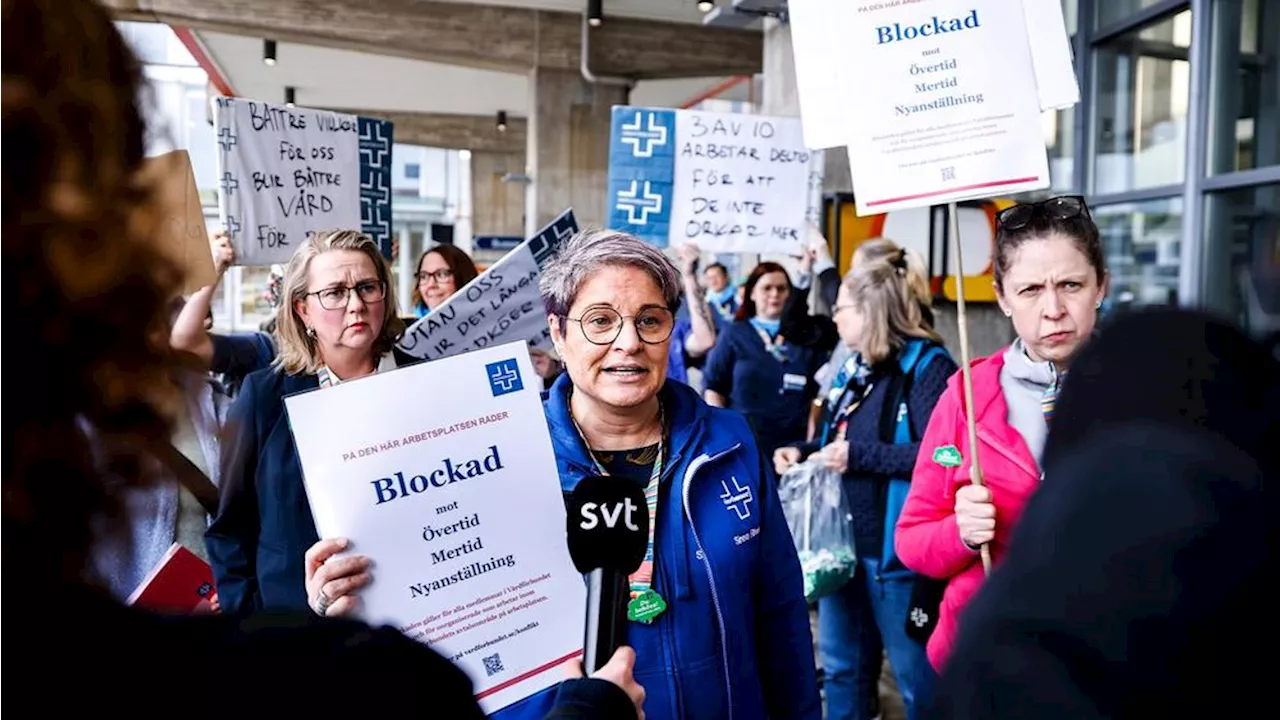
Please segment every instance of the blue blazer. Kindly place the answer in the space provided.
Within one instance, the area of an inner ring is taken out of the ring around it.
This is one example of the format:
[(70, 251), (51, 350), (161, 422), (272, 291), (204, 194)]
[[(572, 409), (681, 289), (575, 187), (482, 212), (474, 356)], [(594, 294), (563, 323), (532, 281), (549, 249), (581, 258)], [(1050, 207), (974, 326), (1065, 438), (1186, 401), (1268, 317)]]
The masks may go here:
[(222, 452), (222, 479), (219, 509), (205, 536), (223, 613), (235, 614), (264, 609), (309, 610), (304, 581), (304, 553), (319, 539), (310, 510), (296, 450), (284, 406), (284, 396), (319, 388), (315, 375), (292, 376), (272, 367), (248, 374), (229, 413)]

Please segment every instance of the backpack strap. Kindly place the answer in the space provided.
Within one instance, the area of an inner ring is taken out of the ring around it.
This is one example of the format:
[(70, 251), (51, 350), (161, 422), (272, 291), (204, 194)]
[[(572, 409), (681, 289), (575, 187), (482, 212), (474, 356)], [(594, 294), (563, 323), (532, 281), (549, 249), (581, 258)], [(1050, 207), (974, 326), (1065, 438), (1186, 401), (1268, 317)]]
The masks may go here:
[(896, 363), (892, 364), (890, 377), (879, 423), (879, 435), (882, 442), (889, 444), (919, 441), (909, 420), (909, 405), (908, 401), (914, 381), (919, 372), (935, 357), (946, 352), (945, 348), (935, 343), (927, 343), (919, 352), (917, 356), (906, 371)]

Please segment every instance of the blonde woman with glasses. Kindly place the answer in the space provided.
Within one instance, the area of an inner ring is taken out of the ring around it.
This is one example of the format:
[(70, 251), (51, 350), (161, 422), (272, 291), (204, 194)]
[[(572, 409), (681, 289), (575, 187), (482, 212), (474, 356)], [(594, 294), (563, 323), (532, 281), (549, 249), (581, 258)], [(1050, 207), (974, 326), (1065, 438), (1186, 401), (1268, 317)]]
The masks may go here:
[(228, 418), (229, 439), (223, 449), (222, 490), (219, 511), (205, 535), (224, 613), (237, 613), (260, 609), (311, 609), (320, 614), (343, 614), (355, 601), (347, 595), (368, 581), (368, 558), (351, 556), (325, 564), (325, 560), (347, 544), (341, 539), (320, 540), (313, 523), (283, 399), (293, 393), (336, 385), (396, 367), (391, 348), (403, 330), (385, 262), (372, 238), (355, 231), (333, 231), (313, 234), (287, 264), (283, 282), (284, 299), (277, 312), (279, 355), (272, 367), (248, 375)]

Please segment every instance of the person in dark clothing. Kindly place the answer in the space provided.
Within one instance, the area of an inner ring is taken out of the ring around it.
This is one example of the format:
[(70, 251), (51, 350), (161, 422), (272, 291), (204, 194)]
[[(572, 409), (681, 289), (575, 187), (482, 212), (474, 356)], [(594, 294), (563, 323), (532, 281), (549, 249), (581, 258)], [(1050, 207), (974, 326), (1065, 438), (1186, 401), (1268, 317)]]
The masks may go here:
[[(178, 390), (169, 378), (179, 363), (168, 345), (169, 303), (181, 290), (182, 274), (159, 250), (167, 240), (155, 201), (156, 187), (140, 179), (146, 128), (137, 104), (144, 84), (141, 67), (103, 8), (86, 0), (3, 0), (3, 146), (10, 151), (3, 166), (3, 247), (6, 332), (22, 338), (35, 363), (4, 363), (4, 384), (36, 389), (38, 401), (22, 401), (21, 414), (5, 412), (3, 511), (4, 574), (22, 580), (22, 590), (6, 596), (4, 619), (11, 629), (3, 647), (11, 658), (3, 676), (10, 707), (35, 708), (54, 716), (82, 715), (195, 718), (276, 714), (326, 718), (344, 709), (372, 717), (482, 718), (470, 681), (437, 653), (393, 630), (307, 615), (168, 617), (121, 605), (99, 583), (89, 559), (95, 545), (120, 535), (129, 519), (124, 490), (166, 481), (141, 448), (169, 437)], [(645, 692), (631, 678), (631, 651), (620, 651), (612, 670), (561, 684), (556, 718), (636, 717)]]
[(1132, 313), (1112, 324), (1079, 356), (1060, 396), (1044, 453), (1045, 485), (1026, 506), (1005, 560), (968, 607), (955, 650), (939, 686), (932, 718), (1063, 718), (1250, 717), (1269, 704), (1269, 667), (1259, 633), (1271, 612), (1277, 508), (1262, 495), (1265, 482), (1275, 478), (1278, 462), (1273, 447), (1280, 434), (1280, 365), (1267, 349), (1231, 326), (1200, 313), (1166, 309)]
[(805, 440), (809, 405), (817, 390), (815, 373), (826, 360), (834, 343), (834, 336), (824, 342), (816, 324), (785, 314), (789, 300), (795, 294), (787, 271), (776, 263), (762, 262), (753, 270), (745, 285), (746, 299), (737, 312), (737, 319), (720, 333), (706, 363), (704, 377), (706, 402), (715, 407), (727, 407), (741, 412), (747, 419), (762, 451), (770, 456), (779, 447)]
[(894, 527), (906, 495), (922, 436), (935, 405), (956, 367), (936, 333), (923, 324), (918, 304), (910, 291), (905, 255), (901, 250), (886, 260), (868, 262), (854, 269), (841, 285), (833, 311), (843, 341), (852, 350), (827, 392), (816, 440), (779, 449), (773, 457), (779, 475), (805, 456), (843, 474), (859, 570), (850, 583), (819, 601), (819, 648), (826, 678), (827, 717), (834, 719), (869, 720), (879, 714), (877, 686), (883, 655), (887, 652), (910, 718), (917, 718), (935, 678), (923, 646), (905, 633), (916, 576), (895, 556)]

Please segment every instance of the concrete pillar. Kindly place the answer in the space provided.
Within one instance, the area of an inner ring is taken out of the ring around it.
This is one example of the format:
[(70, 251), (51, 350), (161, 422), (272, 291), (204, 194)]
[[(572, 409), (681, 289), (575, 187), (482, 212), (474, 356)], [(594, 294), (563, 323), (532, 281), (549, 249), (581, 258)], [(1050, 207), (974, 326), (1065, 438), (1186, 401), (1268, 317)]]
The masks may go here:
[[(773, 115), (800, 116), (794, 55), (789, 24), (785, 24), (769, 19), (765, 23), (764, 40), (764, 86), (762, 96), (762, 113)], [(823, 150), (823, 193), (852, 192), (852, 183), (847, 154), (844, 147)]]
[[(524, 154), (481, 151), (471, 151), (471, 207), (473, 235), (524, 236), (525, 184), (518, 179), (524, 172)], [(515, 176), (510, 180), (504, 181), (504, 176)]]
[(541, 68), (531, 71), (531, 94), (527, 159), (530, 182), (526, 193), (525, 234), (530, 236), (571, 206), (581, 227), (605, 225), (609, 145), (612, 106), (627, 104), (628, 88), (619, 85), (587, 83), (579, 72)]

